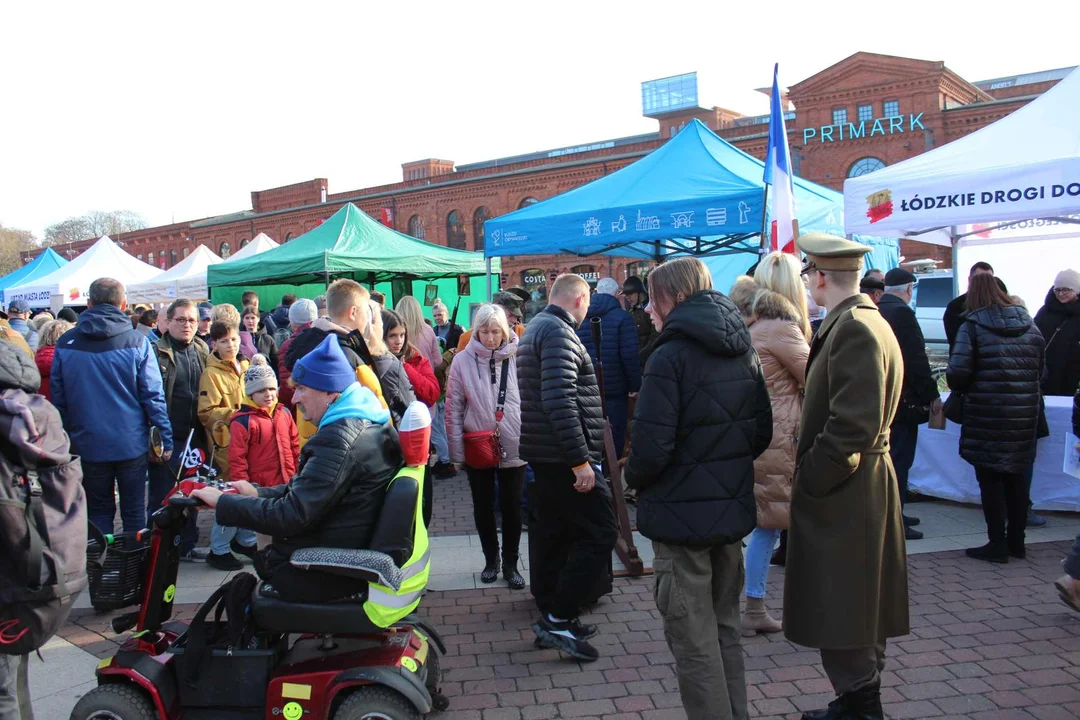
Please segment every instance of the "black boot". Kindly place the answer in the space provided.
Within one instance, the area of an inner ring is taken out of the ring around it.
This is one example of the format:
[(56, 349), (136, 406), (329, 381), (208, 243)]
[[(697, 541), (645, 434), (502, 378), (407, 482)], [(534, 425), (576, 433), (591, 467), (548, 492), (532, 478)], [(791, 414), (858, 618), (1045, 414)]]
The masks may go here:
[(1009, 558), (1009, 554), (1006, 548), (993, 543), (989, 543), (985, 545), (977, 548), (970, 548), (965, 551), (967, 556), (974, 559), (1003, 564), (1008, 562)]
[(880, 696), (880, 685), (873, 685), (841, 695), (824, 710), (806, 712), (802, 716), (802, 720), (883, 720), (884, 716)]
[(520, 590), (525, 588), (525, 581), (517, 569), (517, 558), (508, 558), (503, 560), (502, 572), (504, 580), (508, 583), (509, 588), (513, 590)]
[(787, 538), (787, 531), (782, 531), (780, 537), (779, 545), (773, 553), (770, 562), (771, 565), (785, 567), (786, 560)]
[(849, 720), (848, 707), (848, 695), (844, 694), (832, 701), (826, 709), (821, 710), (804, 712), (802, 716), (802, 720)]

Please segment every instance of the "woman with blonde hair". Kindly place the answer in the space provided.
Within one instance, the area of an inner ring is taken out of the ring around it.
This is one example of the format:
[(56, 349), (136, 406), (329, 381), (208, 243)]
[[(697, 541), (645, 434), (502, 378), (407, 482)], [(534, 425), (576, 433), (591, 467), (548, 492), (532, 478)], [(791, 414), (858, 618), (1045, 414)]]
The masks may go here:
[(420, 304), (416, 298), (411, 296), (403, 296), (397, 303), (394, 309), (404, 322), (407, 330), (410, 341), (416, 348), (431, 364), (433, 368), (441, 362), (442, 358), (437, 337), (433, 329), (425, 322)]
[(699, 259), (687, 257), (665, 262), (650, 273), (648, 310), (659, 333), (646, 365), (637, 404), (625, 477), (627, 484), (638, 491), (638, 530), (654, 542), (655, 598), (676, 667), (684, 709), (691, 720), (747, 717), (747, 695), (740, 633), (739, 602), (743, 578), (742, 540), (755, 526), (754, 459), (768, 447), (772, 431), (771, 409), (761, 366), (752, 348), (750, 334), (738, 309), (726, 296), (712, 289), (711, 275)]
[[(526, 463), (519, 456), (521, 428), (521, 406), (517, 378), (516, 355), (519, 341), (516, 333), (511, 332), (503, 309), (487, 303), (478, 309), (473, 320), (474, 333), (465, 349), (458, 353), (450, 368), (446, 396), (446, 425), (452, 463), (464, 465), (468, 477), (473, 503), (474, 520), (485, 557), (485, 565), (480, 578), (483, 583), (492, 583), (497, 579), (499, 570), (499, 546), (495, 517), (496, 475), (502, 519), (502, 574), (511, 589), (523, 589), (525, 583), (517, 568), (521, 530), (521, 505)], [(498, 457), (491, 458), (480, 452), (473, 452), (491, 440), (474, 435), (494, 431)], [(479, 460), (486, 460), (481, 465), (472, 466)]]
[(780, 632), (783, 624), (770, 616), (765, 606), (766, 586), (771, 557), (779, 536), (789, 525), (791, 492), (803, 389), (811, 335), (805, 288), (801, 280), (801, 265), (792, 253), (772, 252), (761, 260), (755, 274), (755, 282), (758, 287), (748, 323), (752, 342), (761, 363), (772, 407), (772, 439), (768, 449), (754, 461), (757, 525), (750, 538), (746, 554), (746, 608), (743, 618), (744, 634)]
[(35, 354), (35, 361), (40, 373), (41, 379), (40, 393), (51, 401), (50, 388), (50, 379), (56, 344), (60, 337), (75, 325), (63, 320), (50, 320), (42, 325), (39, 331), (38, 349)]

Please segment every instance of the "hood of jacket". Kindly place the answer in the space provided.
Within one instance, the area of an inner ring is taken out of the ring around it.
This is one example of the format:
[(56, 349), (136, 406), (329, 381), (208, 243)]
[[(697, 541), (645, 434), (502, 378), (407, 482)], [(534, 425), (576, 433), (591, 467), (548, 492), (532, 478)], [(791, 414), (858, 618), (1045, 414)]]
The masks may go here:
[[(220, 358), (216, 352), (211, 352), (206, 359), (206, 369), (213, 368), (217, 370), (235, 375), (242, 379), (245, 370), (244, 363), (246, 359), (242, 353), (238, 353), (235, 359), (235, 363), (226, 361)], [(238, 371), (236, 364), (241, 365)]]
[(1045, 312), (1067, 316), (1080, 316), (1080, 299), (1069, 303), (1063, 303), (1059, 301), (1052, 286), (1045, 299), (1044, 306)]
[(516, 354), (519, 346), (519, 339), (516, 332), (511, 331), (510, 336), (510, 340), (494, 351), (483, 345), (479, 338), (478, 334), (473, 334), (466, 348), (470, 352), (482, 360), (487, 361), (494, 355), (495, 359), (499, 361), (510, 358)]
[(621, 309), (621, 305), (616, 297), (605, 293), (596, 293), (591, 298), (587, 316), (587, 320), (593, 317), (601, 317), (614, 310)]
[(798, 312), (792, 302), (779, 293), (763, 288), (758, 293), (754, 300), (752, 309), (753, 319), (768, 320), (781, 320), (799, 323)]
[(41, 377), (38, 369), (35, 360), (11, 342), (0, 341), (0, 389), (18, 389), (30, 393), (37, 393), (41, 382)]
[(373, 393), (358, 382), (354, 382), (333, 402), (319, 423), (320, 428), (341, 419), (350, 418), (356, 418), (379, 424), (386, 424), (390, 418), (390, 412), (384, 408)]
[(100, 305), (89, 308), (79, 316), (75, 331), (89, 338), (100, 339), (110, 338), (132, 330), (131, 322), (126, 314), (118, 308), (112, 305)]
[(1024, 334), (1032, 325), (1032, 319), (1025, 309), (1018, 305), (1010, 305), (1006, 306), (993, 306), (976, 309), (967, 314), (967, 319), (1001, 337), (1018, 337)]
[(663, 328), (656, 342), (656, 348), (667, 342), (682, 338), (696, 342), (713, 354), (728, 357), (736, 357), (747, 353), (751, 348), (751, 336), (736, 306), (719, 291), (707, 290), (696, 293), (673, 309), (664, 321)]

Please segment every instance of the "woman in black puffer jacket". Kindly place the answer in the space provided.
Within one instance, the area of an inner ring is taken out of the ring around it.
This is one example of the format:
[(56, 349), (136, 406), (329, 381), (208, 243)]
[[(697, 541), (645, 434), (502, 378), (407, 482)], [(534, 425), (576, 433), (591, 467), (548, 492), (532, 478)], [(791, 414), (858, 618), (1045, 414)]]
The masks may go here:
[(681, 258), (664, 263), (650, 274), (651, 301), (648, 309), (659, 332), (647, 363), (634, 417), (630, 453), (625, 474), (627, 484), (638, 491), (638, 528), (654, 545), (655, 598), (675, 660), (684, 707), (691, 718), (746, 717), (746, 695), (743, 667), (739, 605), (743, 581), (742, 539), (754, 529), (757, 511), (754, 493), (754, 459), (769, 447), (773, 430), (771, 404), (760, 363), (739, 310), (727, 297), (711, 289), (711, 278), (705, 265), (695, 258)]
[(1040, 409), (1040, 384), (1044, 361), (1044, 339), (1025, 309), (1012, 303), (989, 274), (971, 277), (968, 292), (968, 312), (960, 329), (949, 360), (947, 375), (950, 390), (963, 394), (963, 419), (960, 444), (960, 456), (974, 467), (979, 484), (989, 540), (986, 546), (966, 550), (969, 557), (1003, 563), (1011, 557), (1025, 557), (1024, 538), (1028, 505), (1028, 486), (1025, 479), (1034, 461)]

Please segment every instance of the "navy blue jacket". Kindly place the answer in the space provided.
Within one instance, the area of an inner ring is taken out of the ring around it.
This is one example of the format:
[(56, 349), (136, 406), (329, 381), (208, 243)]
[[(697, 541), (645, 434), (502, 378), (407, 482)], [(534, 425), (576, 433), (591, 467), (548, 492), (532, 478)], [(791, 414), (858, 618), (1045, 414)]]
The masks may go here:
[(577, 330), (577, 334), (589, 353), (593, 362), (597, 362), (597, 353), (592, 339), (591, 318), (600, 317), (602, 335), (600, 353), (602, 363), (606, 396), (618, 396), (638, 392), (641, 384), (641, 365), (639, 357), (638, 336), (636, 326), (630, 314), (622, 308), (617, 298), (612, 295), (597, 293), (592, 296), (587, 318)]
[(113, 305), (101, 305), (90, 308), (81, 314), (77, 326), (58, 339), (51, 372), (50, 389), (53, 403), (59, 411), (76, 450), (86, 462), (116, 462), (130, 460), (149, 453), (149, 426), (158, 426), (166, 451), (173, 449), (173, 441), (160, 370), (150, 340), (132, 328), (129, 318)]

